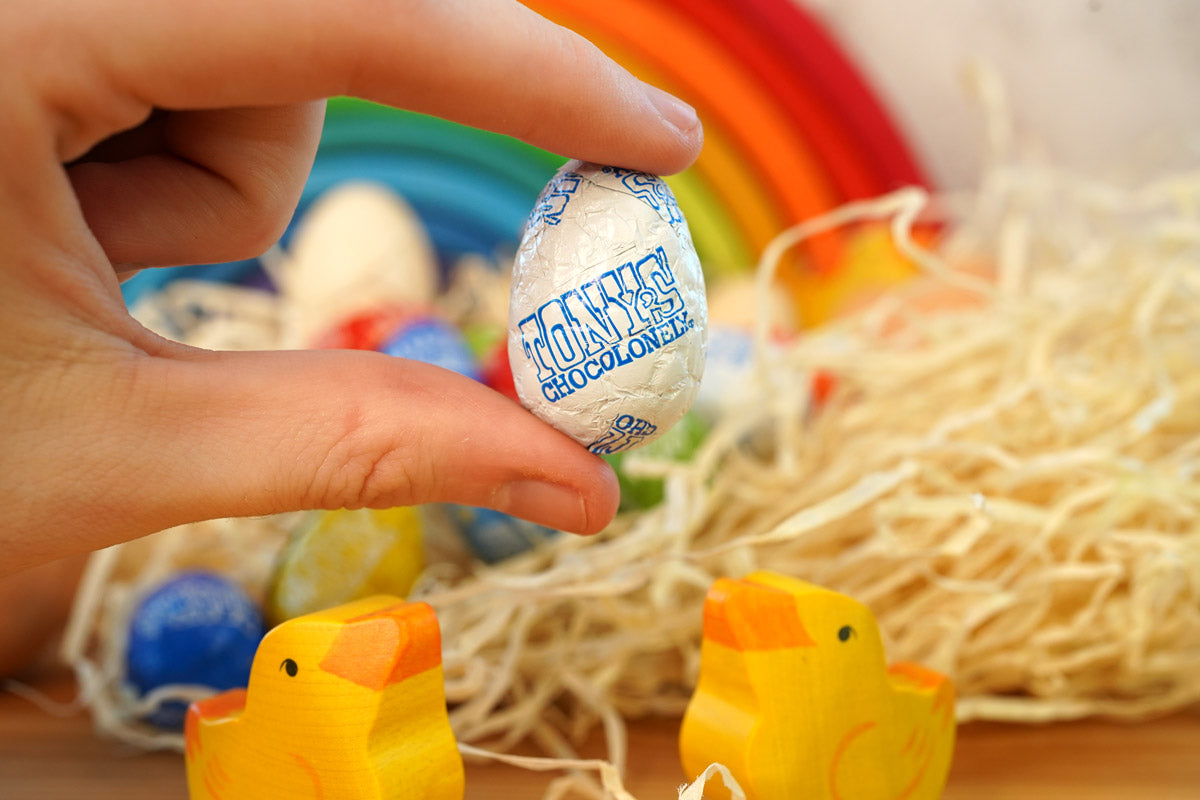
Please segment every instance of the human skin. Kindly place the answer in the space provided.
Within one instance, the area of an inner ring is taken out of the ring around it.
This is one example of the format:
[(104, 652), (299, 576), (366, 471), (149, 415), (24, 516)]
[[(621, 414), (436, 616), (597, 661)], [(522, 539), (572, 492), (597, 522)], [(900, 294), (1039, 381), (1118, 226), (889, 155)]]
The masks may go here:
[(120, 296), (120, 279), (146, 267), (231, 260), (258, 255), (278, 238), (296, 206), (319, 140), (326, 96), (354, 95), (504, 133), (568, 156), (666, 174), (686, 168), (698, 154), (703, 134), (693, 109), (632, 77), (583, 39), (509, 0), (260, 0), (52, 1), (0, 4), (0, 91), (7, 121), (0, 131), (0, 539), (0, 575), (9, 575), (189, 521), (308, 508), (377, 507), (447, 502), (486, 506), (568, 531), (593, 534), (610, 522), (618, 503), (616, 480), (607, 464), (508, 400), (471, 380), (431, 366), (364, 351), (213, 353), (165, 340), (132, 321)]

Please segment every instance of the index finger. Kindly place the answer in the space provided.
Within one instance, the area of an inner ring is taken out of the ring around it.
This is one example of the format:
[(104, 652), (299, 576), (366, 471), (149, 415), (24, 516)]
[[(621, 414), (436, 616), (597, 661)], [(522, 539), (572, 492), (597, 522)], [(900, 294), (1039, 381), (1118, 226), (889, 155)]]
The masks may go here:
[(584, 39), (511, 0), (255, 0), (189, 0), (131, 4), (124, 0), (104, 0), (88, 4), (86, 13), (98, 22), (84, 28), (85, 51), (105, 72), (108, 87), (127, 105), (130, 99), (166, 108), (209, 108), (291, 103), (341, 94), (352, 95), (507, 134), (563, 155), (663, 174), (679, 171), (696, 159), (702, 142), (702, 130), (693, 108), (634, 77)]

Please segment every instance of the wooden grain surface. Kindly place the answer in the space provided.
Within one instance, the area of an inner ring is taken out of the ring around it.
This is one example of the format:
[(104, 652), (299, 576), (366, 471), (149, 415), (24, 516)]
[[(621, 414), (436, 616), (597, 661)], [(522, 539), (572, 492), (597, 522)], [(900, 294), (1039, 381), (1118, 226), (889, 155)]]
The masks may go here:
[[(1089, 721), (1038, 726), (1020, 726), (972, 723), (961, 726), (946, 800), (1200, 800), (1200, 713), (1185, 712), (1154, 721), (1132, 724)], [(48, 714), (21, 697), (0, 692), (0, 797), (4, 800), (71, 800), (78, 797), (123, 800), (185, 800), (183, 757), (174, 753), (144, 753), (96, 736), (86, 712), (61, 717)], [(684, 778), (676, 754), (677, 721), (655, 720), (635, 723), (630, 732), (630, 765), (626, 786), (641, 800), (673, 800)], [(527, 772), (507, 765), (468, 765), (466, 800), (536, 800), (555, 774)], [(39, 687), (58, 699), (70, 699), (73, 690), (69, 682), (58, 680)]]

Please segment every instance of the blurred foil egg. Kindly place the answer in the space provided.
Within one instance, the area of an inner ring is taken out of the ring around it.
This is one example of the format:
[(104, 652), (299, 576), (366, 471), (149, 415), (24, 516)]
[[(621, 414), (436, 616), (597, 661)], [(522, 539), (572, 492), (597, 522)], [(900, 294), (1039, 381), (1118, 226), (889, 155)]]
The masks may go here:
[[(128, 681), (140, 696), (168, 685), (201, 686), (220, 691), (246, 685), (252, 661), (265, 627), (261, 611), (239, 584), (219, 574), (202, 571), (189, 571), (181, 573), (158, 585), (137, 603), (129, 623), (126, 663)], [(163, 700), (146, 718), (159, 728), (179, 730), (182, 726), (186, 704), (177, 700)]]
[(289, 323), (299, 344), (305, 345), (339, 321), (365, 308), (386, 304), (423, 305), (433, 302), (439, 290), (440, 272), (434, 247), (417, 214), (403, 198), (384, 185), (363, 181), (349, 181), (325, 191), (301, 217), (273, 276), (292, 313)]

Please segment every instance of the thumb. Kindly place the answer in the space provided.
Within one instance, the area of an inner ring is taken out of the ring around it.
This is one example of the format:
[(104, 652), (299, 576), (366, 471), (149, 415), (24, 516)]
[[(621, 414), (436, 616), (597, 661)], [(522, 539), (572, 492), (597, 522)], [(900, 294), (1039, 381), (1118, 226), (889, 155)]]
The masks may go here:
[(159, 429), (171, 438), (161, 444), (177, 451), (172, 503), (197, 517), (218, 503), (223, 514), (241, 516), (302, 508), (387, 507), (434, 502), (453, 502), (490, 507), (572, 532), (595, 533), (609, 522), (616, 509), (616, 482), (607, 464), (508, 399), (467, 377), (427, 364), (357, 350), (271, 353), (204, 353), (201, 358), (175, 367), (164, 418), (189, 420), (182, 449), (178, 432), (165, 425)]
[[(92, 549), (185, 522), (209, 518), (258, 515), (309, 508), (387, 507), (436, 502), (452, 502), (489, 507), (562, 530), (581, 533), (596, 533), (612, 519), (618, 502), (617, 480), (605, 462), (505, 397), (472, 380), (434, 366), (364, 351), (208, 352), (182, 348), (168, 357), (146, 356), (136, 368), (127, 404), (106, 424), (107, 435), (88, 437), (101, 450), (90, 459), (85, 451), (76, 460), (79, 469), (91, 461), (108, 467), (87, 477), (99, 512), (74, 515), (88, 526), (77, 534)], [(137, 442), (136, 451), (124, 453), (119, 461), (103, 451), (104, 442)], [(117, 527), (106, 531), (110, 516)]]

